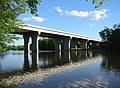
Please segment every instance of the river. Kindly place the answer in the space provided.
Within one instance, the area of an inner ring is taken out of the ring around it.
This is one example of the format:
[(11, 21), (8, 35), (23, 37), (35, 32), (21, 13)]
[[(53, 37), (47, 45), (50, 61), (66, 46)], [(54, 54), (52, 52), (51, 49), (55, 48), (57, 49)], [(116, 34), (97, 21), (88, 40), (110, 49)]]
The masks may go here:
[(4, 53), (0, 53), (0, 88), (120, 88), (120, 52), (94, 51), (84, 51), (86, 50), (78, 51), (66, 51), (62, 52), (50, 51), (41, 51), (37, 53), (36, 52), (32, 53), (24, 53), (24, 51), (15, 50), (11, 50)]

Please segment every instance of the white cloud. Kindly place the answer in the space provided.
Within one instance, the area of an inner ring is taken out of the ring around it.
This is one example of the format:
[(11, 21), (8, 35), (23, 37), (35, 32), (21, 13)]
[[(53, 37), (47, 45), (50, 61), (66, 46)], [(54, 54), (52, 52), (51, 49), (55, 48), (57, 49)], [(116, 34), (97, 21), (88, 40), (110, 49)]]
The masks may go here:
[(38, 22), (42, 22), (46, 20), (45, 18), (38, 17), (32, 16), (32, 19)]
[(66, 14), (70, 16), (75, 16), (84, 18), (88, 18), (92, 20), (98, 20), (103, 19), (107, 17), (107, 10), (105, 9), (100, 10), (88, 11), (83, 11), (73, 10), (69, 11), (65, 10), (66, 11), (63, 10), (59, 7), (54, 7), (57, 12), (59, 13)]
[(97, 10), (93, 11), (90, 11), (89, 14), (88, 18), (89, 18), (93, 20), (98, 20), (103, 19), (107, 17), (107, 13), (106, 15), (107, 11), (106, 9), (103, 9), (98, 11)]
[(55, 10), (60, 13), (63, 13), (63, 10), (58, 6), (53, 8), (55, 9)]
[(65, 11), (66, 14), (72, 16), (77, 16), (82, 17), (86, 17), (90, 14), (88, 12), (84, 12), (75, 10), (71, 10), (73, 11), (68, 12), (70, 11)]
[(48, 19), (46, 19), (41, 17), (31, 16), (32, 17), (23, 18), (23, 21), (29, 21), (33, 20), (37, 22), (42, 22), (46, 20)]
[(29, 17), (27, 18), (23, 18), (23, 21), (30, 21), (32, 19)]

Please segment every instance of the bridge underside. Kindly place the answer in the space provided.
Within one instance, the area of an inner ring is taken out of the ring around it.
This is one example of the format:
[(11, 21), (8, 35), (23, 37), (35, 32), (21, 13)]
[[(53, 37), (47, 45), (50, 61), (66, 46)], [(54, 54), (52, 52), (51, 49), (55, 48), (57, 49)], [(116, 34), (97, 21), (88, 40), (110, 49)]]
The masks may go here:
[[(21, 32), (16, 32), (16, 34), (18, 34), (23, 35), (24, 41), (24, 50), (25, 52), (29, 52), (30, 50), (30, 46), (29, 42), (30, 36), (32, 40), (31, 49), (33, 52), (37, 52), (39, 48), (37, 47), (39, 47), (38, 43), (39, 37), (46, 37), (54, 39), (55, 46), (55, 50), (58, 51), (63, 50), (67, 51), (65, 50), (77, 49), (78, 48), (85, 49), (89, 48), (87, 46), (88, 44), (93, 42), (98, 43), (97, 41), (92, 41), (85, 39), (76, 38), (68, 36), (62, 36), (54, 34), (45, 33), (39, 32), (28, 31), (25, 31)], [(80, 42), (80, 47), (77, 47), (77, 43)], [(62, 45), (63, 48), (61, 48)]]

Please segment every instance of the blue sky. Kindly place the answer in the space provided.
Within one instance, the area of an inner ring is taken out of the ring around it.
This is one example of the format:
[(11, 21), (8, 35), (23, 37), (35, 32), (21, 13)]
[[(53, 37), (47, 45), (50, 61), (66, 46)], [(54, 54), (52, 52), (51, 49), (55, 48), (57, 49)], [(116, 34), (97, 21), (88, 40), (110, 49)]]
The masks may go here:
[[(112, 28), (113, 24), (120, 23), (120, 11), (119, 13), (120, 0), (109, 0), (105, 2), (105, 4), (96, 9), (93, 7), (96, 6), (91, 3), (91, 0), (88, 1), (90, 2), (86, 2), (86, 0), (42, 0), (41, 6), (40, 4), (38, 7), (38, 14), (41, 16), (37, 17), (36, 17), (32, 15), (28, 12), (21, 15), (19, 17), (21, 20), (28, 24), (50, 28), (58, 30), (60, 30), (73, 33), (84, 35), (97, 38), (100, 38), (99, 33), (100, 31), (104, 29), (105, 26)], [(21, 44), (23, 43), (22, 39), (21, 41), (15, 43)]]

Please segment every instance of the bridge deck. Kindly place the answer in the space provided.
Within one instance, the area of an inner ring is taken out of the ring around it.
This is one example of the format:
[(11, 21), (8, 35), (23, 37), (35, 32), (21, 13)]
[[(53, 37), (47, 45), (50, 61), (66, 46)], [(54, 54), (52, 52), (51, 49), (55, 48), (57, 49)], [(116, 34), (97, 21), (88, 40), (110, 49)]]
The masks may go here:
[(58, 30), (56, 30), (48, 28), (42, 27), (31, 25), (27, 25), (23, 27), (22, 30), (29, 31), (36, 31), (42, 33), (48, 33), (49, 34), (62, 36), (74, 38), (84, 39), (88, 40), (101, 42), (101, 39), (98, 39), (90, 37), (77, 34), (66, 32)]

